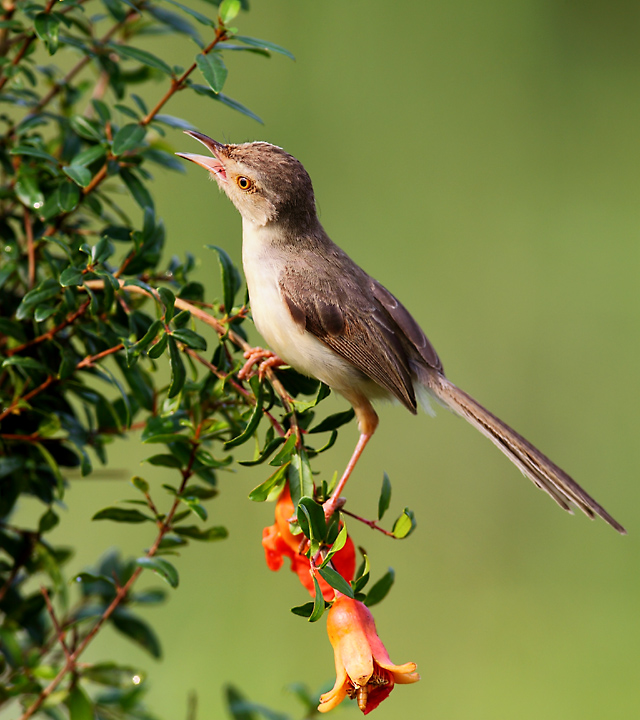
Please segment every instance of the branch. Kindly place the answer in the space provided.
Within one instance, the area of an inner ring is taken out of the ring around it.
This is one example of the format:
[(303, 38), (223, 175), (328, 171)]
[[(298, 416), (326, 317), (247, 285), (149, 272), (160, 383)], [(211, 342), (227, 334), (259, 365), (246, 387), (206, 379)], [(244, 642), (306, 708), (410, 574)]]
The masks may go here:
[[(0, 413), (0, 421), (4, 420), (9, 414), (18, 414), (22, 409), (18, 406), (22, 403), (26, 403), (35, 396), (42, 392), (51, 385), (61, 380), (56, 376), (50, 374), (42, 384), (23, 396), (16, 398), (4, 411)], [(124, 345), (120, 343), (95, 355), (86, 357), (77, 364), (76, 369), (80, 369), (93, 366), (99, 360), (123, 349)]]
[[(56, 689), (68, 672), (74, 671), (78, 659), (105, 623), (124, 599), (142, 572), (143, 567), (138, 565), (125, 585), (117, 587), (115, 597), (95, 624), (74, 651), (67, 655), (65, 664), (48, 686), (42, 690), (34, 702), (23, 714), (19, 720), (27, 720), (35, 714), (47, 699)], [(160, 527), (157, 537), (151, 548), (146, 552), (145, 557), (150, 558), (156, 554), (165, 535), (171, 528), (171, 523), (180, 504), (180, 498), (176, 497), (170, 510)], [(183, 479), (179, 489), (178, 495), (183, 492), (192, 473), (191, 468), (200, 443), (194, 442), (189, 463), (183, 474)], [(199, 431), (199, 427), (196, 433), (197, 438)]]
[(366, 525), (372, 529), (377, 530), (381, 532), (385, 535), (392, 538), (397, 539), (395, 535), (391, 532), (386, 530), (380, 526), (374, 521), (364, 518), (344, 509), (344, 507), (340, 508), (340, 512), (353, 518), (361, 522)]
[(65, 634), (57, 619), (47, 590), (43, 585), (40, 589), (45, 601), (49, 615), (57, 635), (58, 640), (63, 649), (65, 655), (68, 661), (71, 656), (71, 653), (65, 641)]
[(90, 304), (90, 300), (86, 300), (77, 310), (70, 314), (59, 324), (43, 334), (16, 347), (8, 350), (4, 353), (9, 357), (37, 344), (52, 339), (59, 332), (66, 327), (71, 324), (86, 311)]
[[(241, 395), (251, 404), (256, 405), (256, 399), (254, 395), (248, 391), (227, 374), (223, 372), (192, 349), (182, 344), (183, 348), (186, 353), (206, 367), (214, 374), (221, 379), (226, 381)], [(267, 410), (263, 408), (263, 413), (269, 420), (278, 434), (282, 437), (286, 437), (286, 432), (282, 426), (274, 416)]]
[[(10, 64), (13, 67), (17, 66), (25, 55), (36, 37), (35, 32), (26, 38), (22, 46), (15, 56)], [(56, 1), (56, 0), (48, 0), (43, 12), (49, 14)], [(0, 91), (2, 90), (9, 79), (5, 74), (0, 79)]]
[[(156, 105), (139, 124), (144, 127), (149, 124), (173, 95), (179, 90), (183, 89), (186, 80), (196, 68), (198, 64), (194, 63), (177, 79), (172, 78), (171, 85), (169, 89)], [(203, 56), (209, 54), (216, 46), (220, 42), (226, 39), (226, 29), (222, 26), (216, 28), (214, 40), (202, 51)]]
[[(188, 311), (196, 318), (213, 328), (221, 338), (227, 338), (237, 346), (245, 351), (251, 350), (252, 346), (236, 333), (229, 329), (226, 325), (193, 304), (180, 298), (175, 298), (175, 307)], [(292, 413), (291, 398), (271, 368), (268, 368), (265, 373), (270, 383), (283, 402), (285, 412)], [(120, 288), (128, 292), (154, 298), (152, 293), (136, 285), (126, 285), (125, 280), (119, 279)], [(93, 290), (100, 290), (104, 288), (104, 281), (100, 280), (86, 281), (85, 286)], [(293, 413), (291, 417), (292, 425), (299, 436), (299, 431)]]
[[(92, 58), (91, 54), (85, 54), (74, 67), (69, 70), (62, 80), (54, 84), (50, 91), (33, 107), (30, 114), (37, 114), (87, 65), (91, 62)], [(140, 15), (136, 10), (130, 9), (124, 19), (114, 24), (104, 36), (97, 41), (96, 45), (103, 45), (107, 42), (127, 23), (135, 16)]]

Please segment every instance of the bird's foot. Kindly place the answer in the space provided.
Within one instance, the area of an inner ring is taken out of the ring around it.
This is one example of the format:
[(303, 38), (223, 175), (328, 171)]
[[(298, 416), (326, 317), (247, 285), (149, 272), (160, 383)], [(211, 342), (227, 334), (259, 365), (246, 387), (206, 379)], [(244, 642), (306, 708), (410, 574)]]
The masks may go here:
[[(247, 380), (257, 372), (260, 380), (262, 381), (266, 372), (270, 368), (278, 367), (286, 364), (284, 361), (271, 351), (259, 347), (246, 351), (244, 354), (246, 361), (238, 374), (239, 379), (243, 380)], [(257, 364), (257, 370), (253, 367)]]

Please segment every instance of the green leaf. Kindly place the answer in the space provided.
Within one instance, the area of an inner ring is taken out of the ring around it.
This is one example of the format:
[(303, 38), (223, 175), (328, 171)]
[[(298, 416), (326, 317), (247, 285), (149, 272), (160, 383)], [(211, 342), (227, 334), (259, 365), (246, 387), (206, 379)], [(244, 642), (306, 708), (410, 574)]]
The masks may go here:
[(263, 125), (262, 119), (245, 106), (222, 93), (215, 93), (212, 89), (207, 86), (194, 83), (190, 83), (190, 87), (197, 93), (203, 95), (220, 102), (234, 110), (250, 117)]
[(212, 527), (204, 530), (201, 529), (196, 526), (183, 526), (174, 528), (174, 532), (178, 535), (183, 537), (187, 537), (194, 540), (210, 542), (224, 539), (228, 537), (228, 533), (227, 529), (221, 526)]
[(163, 327), (163, 323), (159, 320), (152, 322), (144, 336), (136, 343), (129, 348), (129, 352), (132, 356), (136, 357), (149, 347), (149, 346), (157, 336), (160, 331)]
[(131, 480), (132, 485), (137, 489), (144, 494), (147, 494), (149, 491), (149, 485), (147, 481), (141, 477), (137, 476), (133, 476)]
[(392, 531), (393, 534), (397, 539), (401, 539), (405, 538), (412, 533), (416, 526), (414, 514), (409, 508), (405, 508), (403, 512), (395, 522)]
[(40, 149), (27, 145), (18, 145), (10, 150), (10, 155), (29, 156), (48, 161), (57, 166), (59, 162), (55, 157)]
[(241, 42), (249, 46), (278, 53), (286, 56), (295, 61), (294, 55), (289, 51), (281, 46), (271, 42), (255, 38), (243, 36), (234, 35), (233, 39)]
[(333, 414), (329, 416), (312, 428), (308, 430), (309, 434), (331, 431), (336, 429), (350, 422), (356, 415), (352, 407), (349, 410)]
[(100, 124), (81, 115), (75, 115), (70, 120), (70, 124), (72, 128), (77, 134), (86, 139), (101, 142), (105, 140), (103, 129)]
[(60, 276), (60, 284), (62, 287), (79, 286), (83, 284), (84, 275), (83, 274), (82, 268), (74, 267), (73, 266), (65, 269)]
[(222, 89), (228, 75), (228, 71), (219, 53), (213, 53), (206, 55), (202, 54), (196, 55), (196, 62), (198, 67), (208, 84), (215, 93), (219, 93)]
[(262, 452), (255, 460), (247, 461), (239, 461), (239, 464), (243, 466), (251, 466), (263, 463), (279, 446), (285, 442), (285, 438), (279, 436), (268, 442)]
[(270, 466), (279, 466), (286, 462), (288, 462), (295, 451), (296, 441), (296, 437), (295, 433), (291, 433), (287, 439), (284, 445), (274, 458), (269, 463)]
[(248, 422), (241, 434), (225, 443), (224, 446), (225, 450), (241, 445), (249, 439), (255, 432), (259, 424), (262, 417), (263, 399), (263, 388), (262, 383), (258, 383), (257, 387), (256, 402)]
[(241, 8), (241, 4), (240, 0), (223, 0), (219, 7), (218, 14), (223, 25), (226, 25), (234, 19), (239, 13)]
[(22, 368), (26, 371), (34, 371), (42, 373), (46, 375), (48, 372), (47, 368), (40, 362), (34, 358), (28, 357), (24, 357), (17, 355), (4, 359), (0, 367), (6, 368), (4, 367), (17, 366)]
[(371, 607), (384, 599), (390, 590), (395, 580), (395, 571), (390, 567), (387, 573), (371, 587), (364, 602), (367, 607)]
[(163, 333), (160, 337), (157, 343), (156, 343), (150, 348), (148, 352), (148, 356), (153, 359), (157, 359), (164, 353), (168, 343), (169, 336), (167, 333)]
[(196, 350), (205, 351), (207, 350), (207, 345), (206, 341), (202, 336), (187, 328), (180, 329), (177, 329), (172, 332), (172, 336), (187, 346)]
[(216, 251), (219, 260), (223, 290), (223, 300), (226, 314), (230, 314), (235, 302), (235, 297), (241, 285), (241, 278), (237, 269), (226, 252), (220, 247), (213, 245), (206, 245), (207, 248)]
[(315, 589), (315, 594), (312, 614), (308, 617), (309, 622), (317, 622), (323, 615), (325, 608), (325, 603), (319, 583), (315, 575), (312, 575)]
[(147, 462), (152, 465), (157, 466), (176, 468), (181, 468), (182, 464), (180, 460), (173, 455), (169, 454), (158, 454), (146, 459), (146, 463)]
[(175, 0), (164, 0), (179, 8), (192, 17), (198, 22), (203, 25), (210, 27), (216, 27), (216, 22), (204, 15), (180, 3)]
[(159, 70), (167, 75), (172, 76), (173, 72), (170, 66), (161, 59), (147, 51), (132, 47), (128, 45), (123, 45), (116, 43), (109, 43), (108, 47), (122, 57), (134, 60), (146, 66)]
[(344, 523), (339, 532), (337, 537), (322, 563), (322, 566), (326, 566), (334, 555), (341, 550), (345, 546), (348, 536), (347, 529)]
[(250, 500), (257, 502), (262, 502), (266, 500), (272, 492), (279, 486), (284, 484), (288, 467), (288, 462), (280, 467), (263, 483), (252, 490), (248, 496)]
[(117, 608), (111, 616), (111, 620), (115, 628), (134, 642), (151, 654), (154, 658), (160, 658), (161, 654), (160, 644), (155, 633), (149, 625), (123, 608)]
[(324, 512), (322, 508), (312, 497), (305, 496), (300, 499), (297, 508), (297, 516), (298, 522), (305, 536), (309, 539), (321, 542), (326, 538), (327, 532), (326, 522)]
[(175, 296), (171, 290), (165, 287), (159, 287), (158, 293), (165, 309), (164, 314), (165, 322), (170, 322), (173, 317), (175, 305)]
[(113, 688), (131, 689), (132, 679), (135, 675), (141, 676), (141, 672), (129, 666), (122, 666), (112, 662), (105, 662), (85, 666), (82, 669), (82, 677), (94, 683), (104, 685)]
[(315, 605), (314, 601), (310, 601), (302, 605), (290, 608), (290, 611), (294, 614), (302, 617), (309, 618), (313, 612)]
[(144, 568), (151, 569), (170, 585), (173, 588), (177, 588), (179, 583), (179, 577), (178, 572), (174, 566), (165, 559), (156, 557), (141, 557), (136, 560), (136, 564)]
[(16, 312), (16, 319), (23, 320), (30, 316), (35, 307), (52, 298), (57, 297), (60, 293), (60, 284), (53, 278), (49, 277), (27, 293), (24, 296)]
[(389, 507), (391, 496), (391, 485), (390, 480), (386, 472), (384, 472), (382, 486), (378, 506), (378, 519), (381, 520)]
[(314, 491), (313, 477), (306, 452), (304, 448), (300, 448), (297, 452), (292, 455), (288, 471), (288, 478), (292, 501), (295, 507), (303, 496), (312, 496)]
[(73, 164), (62, 168), (64, 173), (79, 186), (85, 188), (90, 184), (92, 177), (91, 172), (85, 167), (78, 165), (73, 165)]
[(33, 209), (38, 210), (44, 206), (44, 196), (39, 187), (35, 178), (26, 172), (21, 172), (15, 183), (15, 192), (19, 200), (26, 206)]
[(94, 720), (94, 711), (93, 704), (82, 688), (76, 684), (70, 692), (64, 702), (69, 711), (69, 720)]
[(91, 164), (97, 160), (105, 156), (106, 152), (106, 148), (102, 145), (94, 145), (80, 152), (74, 156), (71, 162), (71, 166), (80, 166), (85, 167)]
[(169, 336), (168, 340), (171, 372), (172, 374), (171, 382), (168, 393), (168, 398), (172, 398), (179, 394), (183, 387), (186, 379), (186, 371), (177, 344), (173, 338)]
[(153, 199), (149, 192), (145, 186), (134, 173), (125, 168), (121, 168), (119, 172), (122, 179), (128, 189), (136, 202), (143, 209), (154, 209), (154, 204)]
[(137, 510), (133, 509), (128, 509), (116, 507), (108, 507), (96, 513), (92, 518), (92, 520), (112, 520), (117, 522), (132, 523), (140, 523), (148, 521), (155, 522), (153, 518), (144, 514)]
[(34, 443), (33, 445), (41, 454), (52, 473), (56, 479), (57, 483), (58, 496), (61, 501), (64, 494), (64, 480), (61, 474), (58, 463), (47, 449), (42, 443)]
[(302, 413), (316, 406), (320, 402), (330, 395), (331, 391), (329, 387), (325, 383), (319, 382), (317, 392), (314, 399), (310, 401), (291, 400), (297, 413)]
[(111, 114), (109, 108), (106, 103), (100, 100), (96, 99), (92, 99), (92, 104), (98, 116), (104, 125), (111, 120)]
[(354, 598), (354, 593), (351, 586), (339, 573), (329, 566), (318, 568), (318, 571), (321, 576), (329, 585), (343, 594), (351, 598)]
[(57, 192), (57, 203), (61, 212), (66, 213), (72, 212), (76, 207), (80, 199), (80, 192), (76, 184), (72, 182), (64, 181), (59, 186)]
[(34, 29), (39, 39), (43, 41), (50, 55), (55, 54), (59, 44), (59, 27), (60, 21), (55, 15), (42, 12), (36, 15), (34, 19)]
[(115, 156), (118, 156), (129, 150), (140, 146), (146, 134), (146, 129), (138, 124), (128, 124), (121, 128), (116, 134), (113, 140), (112, 151)]
[(57, 514), (50, 508), (42, 515), (39, 521), (38, 528), (38, 533), (41, 534), (45, 533), (54, 528), (59, 522), (59, 518)]

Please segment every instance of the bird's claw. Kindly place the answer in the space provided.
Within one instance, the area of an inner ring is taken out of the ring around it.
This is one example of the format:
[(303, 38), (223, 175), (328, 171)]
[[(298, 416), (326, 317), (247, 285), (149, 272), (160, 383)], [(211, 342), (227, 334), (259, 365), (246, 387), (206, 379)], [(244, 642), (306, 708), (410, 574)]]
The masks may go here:
[[(257, 373), (260, 381), (262, 381), (268, 369), (285, 365), (284, 361), (271, 351), (261, 348), (253, 348), (244, 353), (246, 361), (238, 374), (238, 378), (242, 380), (247, 380)], [(257, 364), (257, 370), (253, 367)]]

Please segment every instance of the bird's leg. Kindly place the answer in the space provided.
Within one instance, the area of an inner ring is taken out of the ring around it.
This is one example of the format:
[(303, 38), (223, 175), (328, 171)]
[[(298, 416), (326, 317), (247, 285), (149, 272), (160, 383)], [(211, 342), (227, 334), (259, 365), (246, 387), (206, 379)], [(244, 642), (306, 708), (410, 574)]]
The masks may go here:
[(323, 505), (326, 521), (330, 518), (341, 502), (340, 496), (359, 458), (372, 435), (364, 433), (360, 435), (358, 442), (351, 458), (343, 474), (328, 500)]
[(257, 370), (260, 380), (262, 380), (268, 368), (278, 367), (287, 364), (274, 353), (268, 350), (257, 347), (245, 352), (244, 356), (247, 360), (241, 369), (238, 374), (239, 379), (246, 380), (256, 372), (251, 370), (255, 364), (259, 364)]
[(327, 521), (338, 507), (343, 504), (340, 497), (349, 478), (356, 464), (369, 440), (372, 436), (378, 424), (378, 418), (369, 401), (364, 396), (358, 397), (347, 397), (353, 406), (356, 413), (360, 430), (360, 436), (355, 449), (343, 474), (328, 500), (323, 505), (323, 509)]

